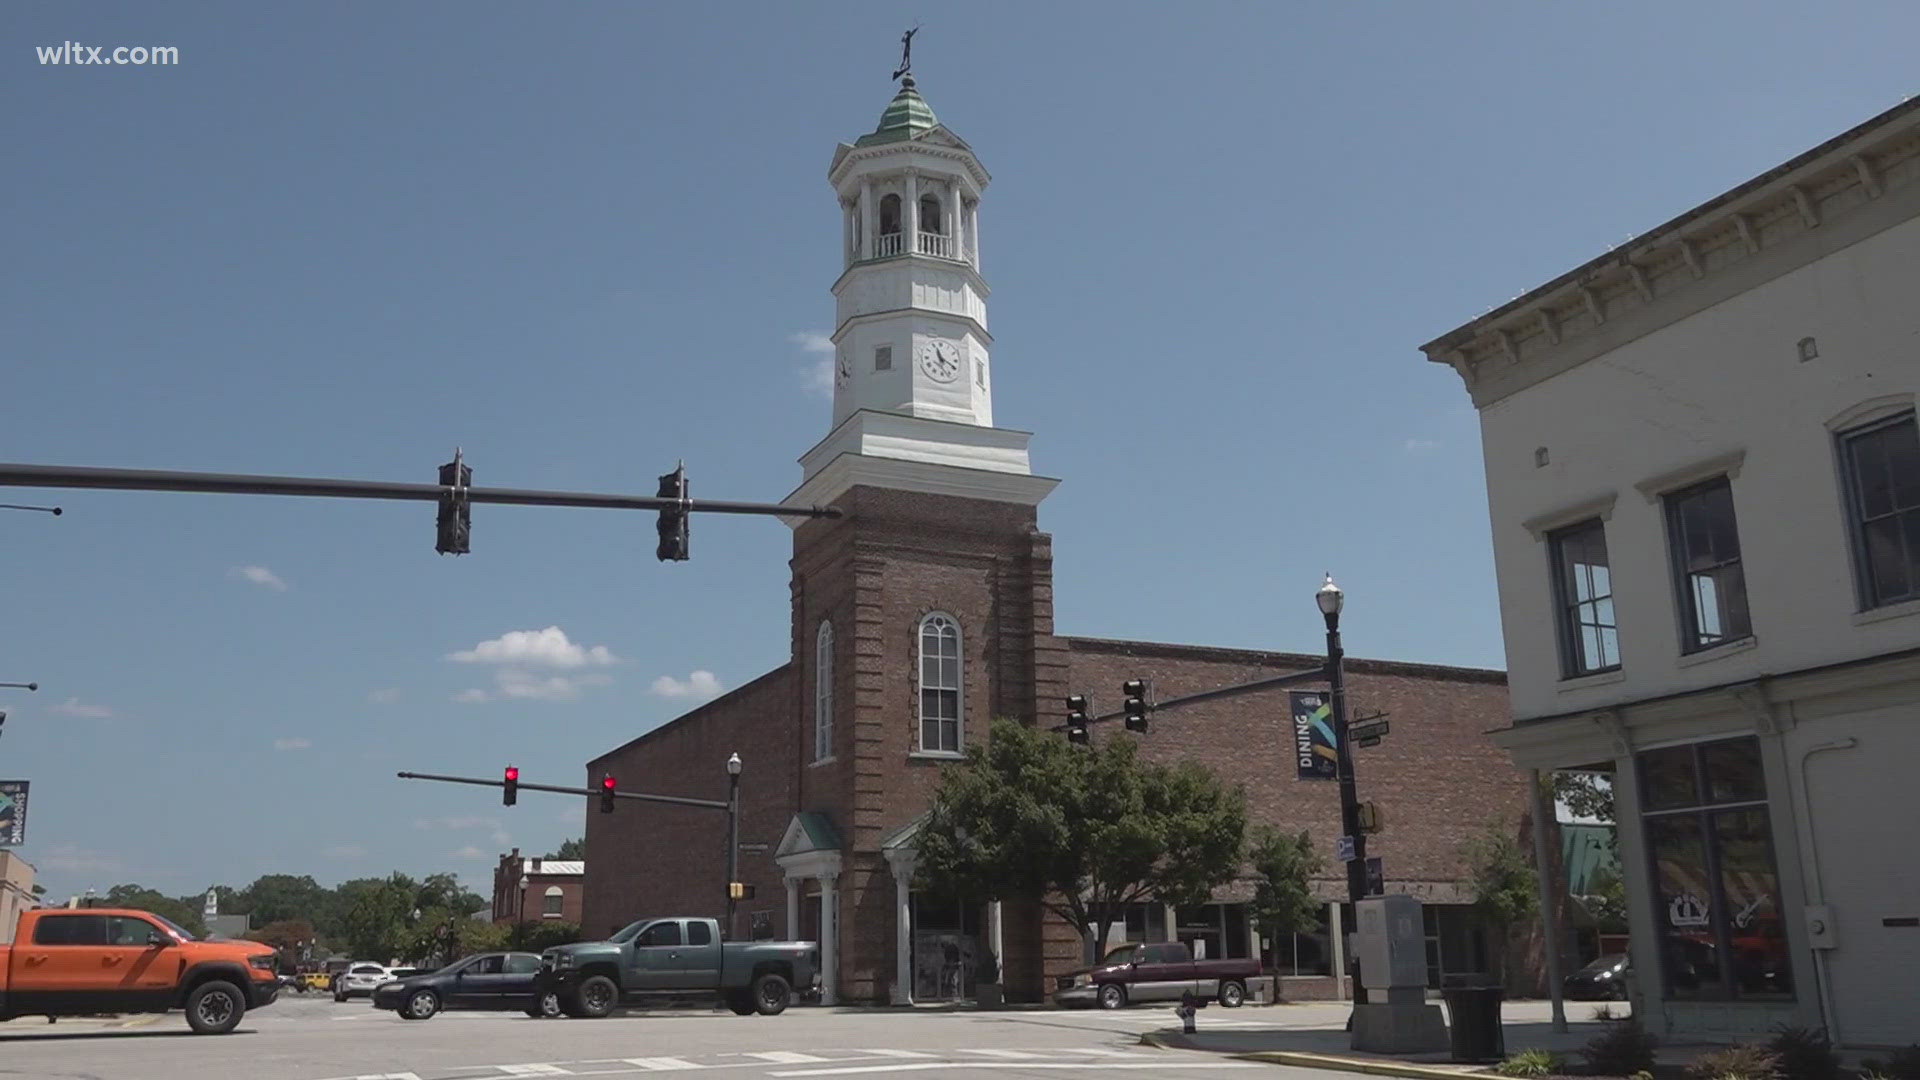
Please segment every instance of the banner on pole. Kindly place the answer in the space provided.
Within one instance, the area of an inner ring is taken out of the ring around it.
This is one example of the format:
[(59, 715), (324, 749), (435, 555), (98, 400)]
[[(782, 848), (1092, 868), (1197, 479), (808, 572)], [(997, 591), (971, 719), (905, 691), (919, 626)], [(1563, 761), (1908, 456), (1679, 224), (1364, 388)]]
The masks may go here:
[(29, 782), (25, 780), (0, 781), (0, 847), (21, 846), (25, 841)]
[(1294, 731), (1298, 780), (1332, 780), (1337, 778), (1338, 749), (1332, 726), (1329, 696), (1322, 692), (1289, 691), (1290, 707)]

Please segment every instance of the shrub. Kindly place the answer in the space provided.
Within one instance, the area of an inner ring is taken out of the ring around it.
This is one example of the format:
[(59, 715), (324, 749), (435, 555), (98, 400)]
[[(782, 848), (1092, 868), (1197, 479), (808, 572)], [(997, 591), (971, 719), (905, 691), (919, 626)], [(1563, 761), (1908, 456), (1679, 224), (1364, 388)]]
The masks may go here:
[(1778, 1071), (1783, 1080), (1838, 1080), (1840, 1073), (1840, 1061), (1823, 1029), (1780, 1027), (1767, 1047), (1778, 1059)]
[(1862, 1062), (1863, 1073), (1874, 1074), (1886, 1080), (1920, 1080), (1920, 1044), (1914, 1044), (1898, 1050), (1887, 1060), (1869, 1059)]
[(1687, 1066), (1687, 1074), (1695, 1080), (1774, 1080), (1779, 1075), (1780, 1065), (1778, 1056), (1763, 1046), (1735, 1046), (1703, 1055)]
[(1561, 1058), (1546, 1050), (1533, 1049), (1521, 1052), (1510, 1056), (1494, 1069), (1499, 1075), (1509, 1077), (1541, 1077), (1559, 1073), (1562, 1068)]
[(1592, 1073), (1617, 1076), (1629, 1076), (1637, 1072), (1651, 1071), (1654, 1066), (1654, 1050), (1657, 1040), (1643, 1028), (1636, 1018), (1611, 1021), (1603, 1033), (1589, 1041), (1581, 1053)]

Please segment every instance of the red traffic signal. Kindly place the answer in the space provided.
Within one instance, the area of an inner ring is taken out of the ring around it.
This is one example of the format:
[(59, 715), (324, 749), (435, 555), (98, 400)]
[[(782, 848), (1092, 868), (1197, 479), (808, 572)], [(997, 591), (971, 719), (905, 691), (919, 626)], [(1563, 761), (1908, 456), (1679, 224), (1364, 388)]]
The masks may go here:
[(519, 769), (515, 766), (510, 765), (505, 767), (503, 786), (503, 806), (514, 806), (517, 801), (517, 789), (519, 778)]
[(614, 807), (617, 784), (615, 778), (610, 774), (604, 774), (601, 783), (600, 807), (601, 813), (611, 813)]

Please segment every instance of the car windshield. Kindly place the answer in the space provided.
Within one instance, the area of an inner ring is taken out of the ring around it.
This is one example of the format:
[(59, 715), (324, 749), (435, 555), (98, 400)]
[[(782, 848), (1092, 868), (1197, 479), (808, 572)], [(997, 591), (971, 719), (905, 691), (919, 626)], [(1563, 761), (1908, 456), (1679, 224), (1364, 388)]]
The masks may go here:
[(1133, 953), (1137, 946), (1130, 944), (1113, 948), (1104, 957), (1102, 963), (1107, 964), (1127, 963), (1133, 960)]
[(162, 916), (149, 912), (149, 916), (160, 923), (182, 941), (190, 941), (199, 940), (190, 932)]
[(624, 943), (633, 939), (643, 927), (657, 920), (649, 919), (643, 919), (631, 923), (613, 935), (609, 940), (615, 943)]
[(1593, 975), (1611, 971), (1620, 965), (1624, 964), (1627, 959), (1626, 954), (1608, 954), (1600, 957), (1588, 964), (1580, 970), (1580, 974)]

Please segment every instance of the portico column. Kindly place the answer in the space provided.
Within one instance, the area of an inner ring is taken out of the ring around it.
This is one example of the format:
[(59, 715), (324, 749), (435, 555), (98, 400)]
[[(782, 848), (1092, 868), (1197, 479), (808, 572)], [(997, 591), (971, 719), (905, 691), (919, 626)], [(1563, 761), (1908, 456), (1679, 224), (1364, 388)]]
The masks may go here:
[(800, 917), (800, 879), (793, 877), (784, 877), (786, 893), (786, 940), (801, 940)]
[(877, 250), (877, 208), (873, 180), (869, 177), (862, 181), (859, 198), (860, 202), (861, 227), (859, 259), (873, 259)]
[(917, 170), (907, 169), (905, 176), (906, 205), (903, 209), (904, 252), (910, 254), (918, 253), (918, 239), (920, 228), (918, 195), (919, 191)]
[(990, 947), (997, 963), (1000, 967), (1000, 980), (1003, 985), (1006, 981), (1004, 966), (1005, 965), (1002, 902), (996, 900), (989, 903), (988, 918), (988, 930)]
[(1346, 947), (1341, 904), (1337, 901), (1331, 901), (1329, 905), (1329, 938), (1332, 955), (1332, 968), (1336, 991), (1336, 1000), (1346, 1000), (1349, 996), (1345, 981), (1346, 971), (1345, 955)]
[(820, 875), (821, 897), (822, 1005), (837, 1005), (838, 945), (838, 897), (837, 890), (838, 872)]
[(912, 1005), (911, 922), (911, 883), (916, 863), (912, 857), (895, 857), (890, 851), (888, 859), (896, 884), (896, 970), (890, 999), (892, 1004), (898, 1006)]
[(971, 247), (972, 262), (978, 272), (981, 267), (981, 256), (980, 252), (978, 206), (977, 200), (969, 209), (968, 230)]

